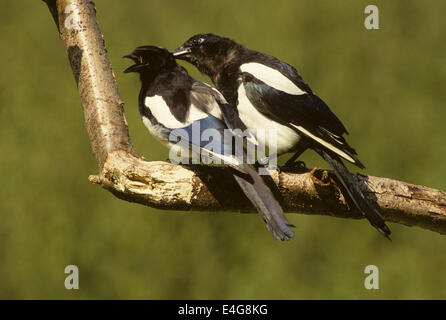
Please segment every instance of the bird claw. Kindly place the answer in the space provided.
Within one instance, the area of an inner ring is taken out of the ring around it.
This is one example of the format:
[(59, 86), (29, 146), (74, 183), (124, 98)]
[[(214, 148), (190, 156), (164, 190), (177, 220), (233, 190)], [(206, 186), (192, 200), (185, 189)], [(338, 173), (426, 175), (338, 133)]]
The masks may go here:
[(285, 167), (296, 169), (306, 170), (307, 168), (305, 162), (303, 161), (297, 160), (299, 161), (288, 161), (284, 164), (284, 168)]

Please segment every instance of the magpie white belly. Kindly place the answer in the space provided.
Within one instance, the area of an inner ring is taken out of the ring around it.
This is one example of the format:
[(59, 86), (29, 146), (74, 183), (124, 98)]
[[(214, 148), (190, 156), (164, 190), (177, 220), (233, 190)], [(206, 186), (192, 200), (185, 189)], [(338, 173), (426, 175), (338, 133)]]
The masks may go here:
[(273, 135), (275, 135), (276, 145), (276, 151), (278, 155), (291, 151), (298, 142), (300, 137), (294, 130), (286, 126), (280, 124), (269, 119), (260, 113), (252, 104), (246, 95), (243, 83), (238, 88), (238, 106), (237, 106), (240, 118), (244, 123), (252, 132), (258, 141), (262, 146), (267, 147), (271, 150), (270, 143), (274, 143)]

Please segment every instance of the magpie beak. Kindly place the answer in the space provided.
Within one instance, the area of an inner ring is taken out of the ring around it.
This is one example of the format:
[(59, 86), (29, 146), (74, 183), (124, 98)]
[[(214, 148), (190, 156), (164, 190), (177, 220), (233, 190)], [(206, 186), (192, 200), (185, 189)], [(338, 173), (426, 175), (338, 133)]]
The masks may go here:
[(124, 73), (137, 72), (142, 68), (147, 67), (149, 63), (142, 63), (142, 58), (141, 60), (139, 56), (136, 56), (132, 51), (132, 53), (125, 55), (121, 58), (127, 58), (132, 60), (136, 63), (133, 65), (132, 65), (123, 71)]
[(191, 48), (185, 47), (184, 48), (183, 46), (176, 49), (171, 52), (172, 55), (177, 58), (177, 57), (181, 57), (189, 55), (191, 52)]

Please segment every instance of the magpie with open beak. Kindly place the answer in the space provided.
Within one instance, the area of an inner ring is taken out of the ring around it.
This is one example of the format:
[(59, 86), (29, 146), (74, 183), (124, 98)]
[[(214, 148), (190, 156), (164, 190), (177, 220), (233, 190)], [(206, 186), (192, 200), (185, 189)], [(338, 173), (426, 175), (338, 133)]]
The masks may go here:
[[(302, 78), (294, 67), (267, 54), (248, 49), (232, 40), (212, 34), (199, 34), (190, 38), (180, 47), (172, 52), (175, 58), (187, 61), (196, 66), (199, 71), (209, 76), (231, 106), (235, 106), (242, 121), (256, 137), (256, 129), (275, 130), (277, 135), (277, 155), (295, 152), (285, 165), (291, 165), (308, 148), (312, 149), (328, 162), (356, 206), (375, 228), (388, 239), (391, 232), (381, 215), (364, 195), (355, 179), (342, 162), (342, 158), (362, 169), (365, 167), (359, 160), (356, 152), (346, 141), (343, 135), (348, 133), (344, 126), (323, 100), (313, 93), (310, 87)], [(257, 141), (266, 148), (268, 141), (264, 138), (270, 135), (257, 135)]]
[[(235, 156), (228, 144), (233, 144), (224, 139), (223, 134), (228, 131), (235, 135), (231, 128), (247, 129), (219, 91), (209, 85), (192, 78), (183, 67), (179, 66), (171, 53), (164, 48), (152, 46), (140, 46), (124, 57), (133, 60), (134, 64), (126, 69), (124, 73), (133, 72), (139, 73), (142, 85), (139, 96), (139, 111), (144, 124), (152, 135), (164, 144), (173, 147), (172, 136), (176, 136), (187, 140), (188, 145), (197, 147), (201, 155), (210, 154), (231, 167), (234, 177), (244, 193), (256, 208), (264, 220), (268, 229), (277, 240), (290, 240), (294, 235), (280, 205), (257, 171), (255, 167)], [(209, 128), (223, 136), (218, 140), (222, 145), (218, 148), (209, 148), (209, 141), (193, 138), (193, 131), (198, 129), (200, 137)]]

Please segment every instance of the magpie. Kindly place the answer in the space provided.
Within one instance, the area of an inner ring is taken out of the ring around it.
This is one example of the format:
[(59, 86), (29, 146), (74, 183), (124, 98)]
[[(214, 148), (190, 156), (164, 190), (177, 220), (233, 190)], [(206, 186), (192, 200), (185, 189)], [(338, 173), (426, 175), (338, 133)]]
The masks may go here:
[[(195, 35), (171, 53), (178, 59), (187, 61), (196, 66), (199, 71), (209, 76), (217, 88), (223, 95), (231, 106), (235, 106), (241, 120), (252, 132), (255, 136), (258, 129), (275, 130), (277, 141), (277, 155), (294, 152), (293, 156), (287, 161), (286, 165), (294, 164), (296, 159), (307, 149), (313, 149), (329, 164), (356, 206), (360, 211), (379, 232), (390, 240), (391, 232), (381, 215), (364, 195), (354, 177), (344, 165), (342, 158), (362, 169), (366, 167), (358, 160), (357, 153), (347, 142), (343, 136), (348, 133), (343, 124), (322, 99), (316, 95), (294, 67), (270, 55), (249, 49), (230, 39), (209, 33)], [(265, 148), (268, 144), (267, 135), (261, 134), (256, 137), (259, 143)]]
[[(151, 134), (161, 142), (170, 147), (175, 147), (173, 136), (187, 141), (186, 146), (190, 146), (203, 155), (209, 154), (216, 158), (221, 160), (230, 167), (234, 177), (244, 193), (258, 211), (276, 240), (288, 240), (295, 235), (289, 227), (294, 226), (287, 221), (279, 203), (254, 166), (236, 157), (229, 146), (233, 144), (222, 136), (227, 132), (237, 135), (231, 128), (246, 128), (232, 108), (219, 91), (207, 84), (192, 78), (182, 66), (178, 65), (172, 54), (162, 47), (150, 46), (141, 46), (123, 57), (133, 60), (134, 64), (126, 69), (125, 73), (134, 72), (138, 73), (142, 84), (139, 96), (139, 112), (143, 122)], [(217, 148), (210, 148), (207, 139), (197, 139), (193, 137), (193, 130), (198, 130), (199, 136), (209, 129), (221, 135), (217, 140), (221, 145)]]

